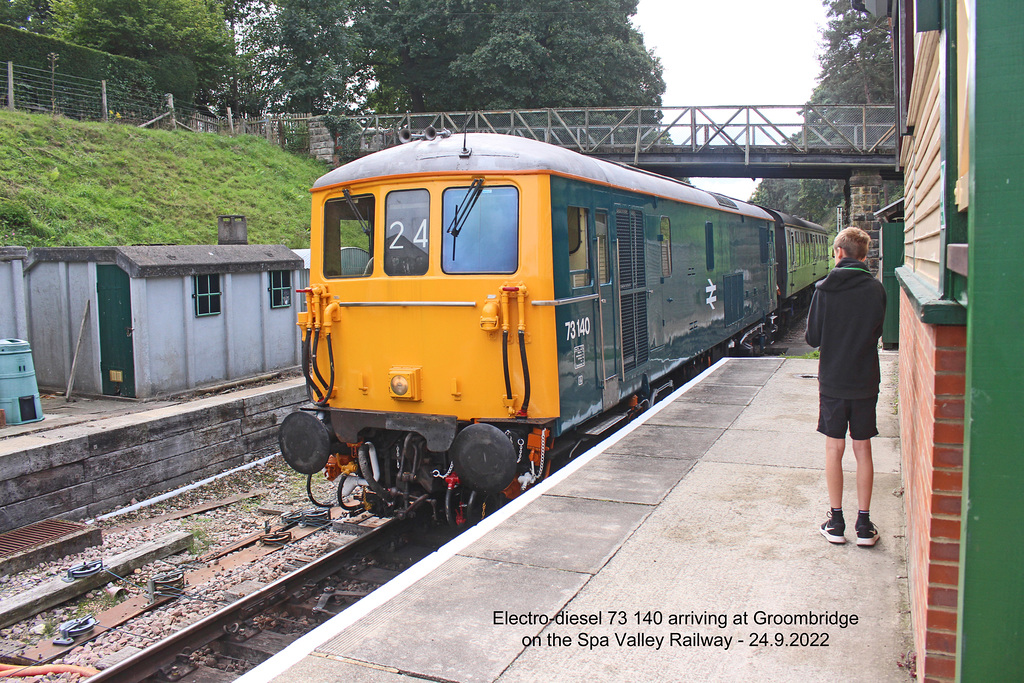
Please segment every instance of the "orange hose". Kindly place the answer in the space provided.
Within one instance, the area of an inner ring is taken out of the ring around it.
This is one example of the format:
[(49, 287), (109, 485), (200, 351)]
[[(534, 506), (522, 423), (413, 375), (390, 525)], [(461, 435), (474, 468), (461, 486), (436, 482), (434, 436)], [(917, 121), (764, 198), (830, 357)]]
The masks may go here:
[(85, 676), (91, 676), (100, 673), (98, 669), (85, 666), (53, 664), (49, 665), (27, 666), (0, 664), (0, 678), (32, 676), (37, 676), (55, 673), (76, 673)]

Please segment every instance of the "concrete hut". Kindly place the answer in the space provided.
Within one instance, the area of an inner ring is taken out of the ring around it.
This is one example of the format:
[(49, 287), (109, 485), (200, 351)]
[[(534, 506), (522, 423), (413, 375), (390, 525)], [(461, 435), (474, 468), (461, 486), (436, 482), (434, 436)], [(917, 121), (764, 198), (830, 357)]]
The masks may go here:
[(24, 263), (24, 290), (27, 303), (27, 337), (31, 342), (38, 382), (43, 389), (65, 390), (76, 354), (74, 392), (147, 398), (259, 375), (299, 365), (301, 357), (295, 291), (303, 266), (302, 259), (282, 245), (221, 244), (217, 245), (39, 248), (30, 250)]
[(28, 251), (23, 247), (14, 246), (12, 247), (0, 247), (0, 339), (7, 338), (24, 339), (27, 335), (27, 319), (25, 306), (23, 266)]

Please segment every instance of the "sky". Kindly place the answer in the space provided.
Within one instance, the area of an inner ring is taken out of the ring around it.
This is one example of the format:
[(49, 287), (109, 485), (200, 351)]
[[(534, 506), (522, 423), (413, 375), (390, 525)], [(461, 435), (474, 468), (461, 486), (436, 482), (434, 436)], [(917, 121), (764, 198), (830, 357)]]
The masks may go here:
[[(794, 105), (804, 103), (810, 96), (816, 84), (821, 29), (826, 23), (826, 13), (821, 0), (639, 0), (638, 12), (633, 18), (634, 24), (644, 36), (645, 44), (662, 61), (666, 90), (661, 103), (665, 106), (756, 105)], [(757, 184), (749, 179), (716, 179), (692, 178), (696, 186), (746, 200)]]

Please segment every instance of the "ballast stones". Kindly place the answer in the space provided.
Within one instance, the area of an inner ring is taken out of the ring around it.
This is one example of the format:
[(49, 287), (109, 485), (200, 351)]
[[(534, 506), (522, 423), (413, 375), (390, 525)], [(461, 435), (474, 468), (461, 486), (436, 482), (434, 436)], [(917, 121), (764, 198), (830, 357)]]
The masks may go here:
[(311, 475), (321, 471), (326, 465), (330, 455), (331, 436), (326, 425), (315, 415), (309, 412), (299, 411), (287, 415), (282, 422), (279, 431), (279, 443), (282, 455), (288, 464), (295, 470), (303, 474)]
[(478, 423), (467, 426), (455, 438), (450, 450), (454, 468), (462, 483), (472, 489), (485, 493), (500, 493), (513, 481), (516, 469), (516, 452), (511, 442), (504, 432), (489, 424)]

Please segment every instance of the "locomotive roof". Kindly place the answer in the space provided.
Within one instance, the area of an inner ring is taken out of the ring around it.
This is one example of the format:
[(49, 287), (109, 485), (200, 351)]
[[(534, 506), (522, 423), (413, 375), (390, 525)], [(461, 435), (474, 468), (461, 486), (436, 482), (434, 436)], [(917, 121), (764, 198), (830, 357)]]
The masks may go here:
[(436, 138), (431, 141), (417, 140), (371, 154), (334, 169), (317, 180), (314, 189), (390, 176), (458, 172), (547, 172), (594, 181), (620, 188), (720, 210), (733, 211), (758, 218), (773, 220), (772, 216), (757, 206), (710, 193), (669, 178), (620, 165), (531, 139), (499, 134), (478, 133), (465, 135), (465, 145), (472, 153), (467, 157), (462, 156), (464, 136), (460, 134)]

